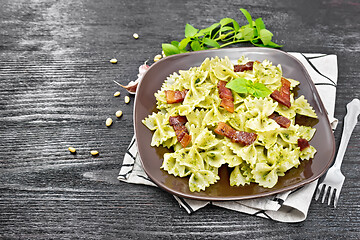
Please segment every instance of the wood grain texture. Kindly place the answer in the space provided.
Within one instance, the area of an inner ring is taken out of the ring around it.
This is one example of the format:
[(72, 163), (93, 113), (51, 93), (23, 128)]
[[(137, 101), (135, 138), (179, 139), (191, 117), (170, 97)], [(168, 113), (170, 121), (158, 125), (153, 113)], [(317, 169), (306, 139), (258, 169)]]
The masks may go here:
[[(208, 26), (224, 17), (233, 17), (245, 25), (245, 19), (238, 9), (244, 6), (255, 18), (262, 17), (267, 26), (274, 34), (276, 43), (284, 44), (283, 51), (336, 54), (338, 58), (339, 74), (335, 116), (341, 121), (335, 133), (336, 143), (339, 144), (346, 104), (354, 98), (360, 98), (359, 44), (360, 6), (356, 1), (267, 1), (263, 0), (241, 1), (138, 1), (107, 1), (83, 0), (73, 2), (62, 0), (0, 0), (0, 123), (0, 239), (7, 239), (196, 239), (236, 239), (243, 237), (250, 239), (360, 239), (359, 167), (360, 125), (356, 126), (348, 147), (342, 169), (346, 178), (337, 209), (313, 201), (306, 221), (295, 224), (279, 223), (211, 206), (189, 215), (181, 209), (171, 195), (156, 188), (123, 183), (116, 180), (125, 150), (133, 134), (132, 112), (133, 95), (129, 104), (125, 104), (123, 99), (128, 93), (114, 84), (113, 79), (123, 84), (136, 79), (138, 66), (161, 52), (161, 43), (182, 39), (185, 24), (189, 23), (199, 28)], [(105, 119), (112, 116), (114, 123), (109, 129), (105, 125)], [(77, 148), (77, 154), (73, 155), (66, 150), (70, 146)], [(93, 148), (101, 153), (96, 158), (89, 154)], [(114, 115), (117, 110), (123, 110), (123, 115), (119, 120)], [(109, 63), (110, 58), (118, 58), (118, 64)], [(121, 91), (121, 97), (113, 97), (114, 91)], [(140, 37), (137, 41), (131, 36), (136, 31)]]

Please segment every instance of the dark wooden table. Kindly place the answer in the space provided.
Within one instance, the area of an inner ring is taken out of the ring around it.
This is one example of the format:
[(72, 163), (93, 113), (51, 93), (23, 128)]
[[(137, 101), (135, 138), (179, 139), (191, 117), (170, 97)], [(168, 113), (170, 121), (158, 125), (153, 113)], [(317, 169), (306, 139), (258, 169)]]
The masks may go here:
[[(183, 1), (116, 1), (12, 0), (1, 0), (0, 19), (0, 239), (7, 239), (101, 239), (153, 239), (160, 238), (247, 239), (360, 239), (359, 164), (359, 123), (355, 128), (346, 153), (342, 169), (346, 178), (337, 209), (315, 201), (311, 204), (308, 217), (304, 222), (293, 224), (280, 223), (211, 206), (190, 215), (180, 208), (171, 195), (156, 188), (120, 182), (116, 179), (123, 156), (133, 134), (133, 95), (129, 104), (124, 103), (125, 91), (114, 84), (113, 79), (123, 84), (136, 78), (139, 65), (161, 52), (161, 43), (182, 39), (186, 22), (203, 29), (224, 17), (232, 17), (245, 25), (245, 19), (239, 10), (240, 6), (246, 8), (255, 18), (262, 17), (268, 29), (274, 33), (274, 41), (284, 45), (283, 51), (336, 54), (338, 58), (339, 72), (335, 117), (339, 119), (339, 126), (335, 133), (336, 144), (339, 144), (346, 104), (354, 98), (360, 98), (359, 66), (360, 50), (360, 7), (358, 1), (335, 0), (331, 1)], [(113, 116), (114, 122), (110, 128), (105, 127), (105, 120)], [(72, 156), (67, 149), (70, 145), (77, 149), (77, 154)], [(114, 114), (118, 110), (123, 110), (123, 117), (117, 120)], [(89, 154), (93, 148), (101, 153), (96, 158)], [(121, 91), (121, 98), (112, 97), (115, 91)], [(110, 58), (118, 58), (118, 64), (109, 63)], [(132, 36), (136, 32), (141, 37), (136, 40)]]

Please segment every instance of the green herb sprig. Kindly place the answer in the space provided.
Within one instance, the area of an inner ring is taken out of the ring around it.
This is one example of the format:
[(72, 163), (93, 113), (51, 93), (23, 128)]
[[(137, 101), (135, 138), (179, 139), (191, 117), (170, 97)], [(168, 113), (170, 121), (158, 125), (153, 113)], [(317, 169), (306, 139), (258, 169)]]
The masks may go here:
[(249, 24), (240, 27), (239, 23), (233, 19), (229, 18), (224, 18), (220, 20), (220, 22), (212, 24), (211, 26), (204, 29), (197, 29), (190, 24), (186, 24), (185, 29), (185, 38), (180, 41), (172, 41), (171, 44), (167, 43), (163, 43), (162, 45), (163, 53), (167, 56), (192, 51), (197, 51), (201, 50), (222, 48), (232, 44), (247, 42), (251, 42), (254, 46), (276, 48), (283, 47), (271, 41), (273, 36), (271, 32), (265, 28), (265, 25), (262, 18), (257, 18), (254, 22), (248, 11), (240, 7), (240, 11), (244, 14)]
[(259, 98), (268, 96), (268, 95), (273, 92), (263, 84), (261, 83), (254, 83), (250, 80), (248, 80), (244, 78), (237, 78), (232, 80), (226, 84), (226, 87), (233, 90), (238, 93), (245, 94), (250, 94), (254, 96), (255, 97)]

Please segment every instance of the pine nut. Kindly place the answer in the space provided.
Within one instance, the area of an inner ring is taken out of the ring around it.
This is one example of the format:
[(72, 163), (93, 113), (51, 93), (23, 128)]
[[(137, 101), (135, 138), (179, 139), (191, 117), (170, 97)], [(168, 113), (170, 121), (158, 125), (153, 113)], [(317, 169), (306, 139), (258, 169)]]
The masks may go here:
[(94, 156), (99, 154), (100, 153), (96, 150), (92, 150), (91, 149), (90, 154)]
[(127, 105), (130, 101), (130, 97), (129, 96), (125, 96), (124, 100)]
[(116, 64), (117, 63), (117, 59), (114, 58), (110, 60), (110, 63)]
[(112, 120), (111, 118), (107, 118), (106, 121), (106, 126), (109, 127), (111, 126), (113, 121)]
[(114, 97), (116, 97), (120, 96), (121, 93), (118, 91), (114, 93)]
[(116, 117), (120, 118), (122, 115), (123, 114), (121, 110), (120, 110), (115, 113)]
[(75, 153), (76, 151), (77, 150), (73, 147), (69, 147), (68, 149), (71, 153)]
[(154, 58), (154, 62), (155, 62), (159, 61), (162, 57), (162, 55), (158, 54), (160, 55), (156, 55)]

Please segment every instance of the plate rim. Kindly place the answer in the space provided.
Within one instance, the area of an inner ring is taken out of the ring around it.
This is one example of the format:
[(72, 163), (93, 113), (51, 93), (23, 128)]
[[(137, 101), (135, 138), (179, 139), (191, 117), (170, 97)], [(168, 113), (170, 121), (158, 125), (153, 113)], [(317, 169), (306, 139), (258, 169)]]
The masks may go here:
[[(331, 134), (331, 143), (332, 147), (331, 159), (317, 176), (313, 176), (293, 185), (286, 186), (282, 188), (272, 191), (259, 193), (250, 195), (217, 197), (207, 196), (201, 196), (191, 195), (174, 190), (173, 189), (163, 185), (159, 180), (149, 173), (143, 162), (142, 154), (139, 150), (140, 161), (143, 169), (146, 174), (157, 186), (165, 191), (177, 196), (189, 199), (197, 200), (216, 201), (227, 201), (242, 200), (253, 199), (277, 194), (302, 187), (320, 178), (328, 169), (334, 161), (335, 151), (335, 138), (328, 118), (326, 116), (326, 126)], [(251, 52), (272, 51), (277, 52), (291, 58), (301, 66), (301, 70), (313, 90), (313, 94), (315, 94), (317, 100), (320, 108), (321, 109), (326, 111), (325, 107), (313, 81), (305, 67), (296, 57), (284, 51), (277, 49), (261, 47), (238, 47), (234, 48), (230, 48), (206, 50), (184, 53), (168, 56), (152, 64), (142, 78), (143, 80), (151, 70), (153, 68), (164, 61), (170, 61), (174, 58), (180, 58), (193, 55), (203, 54), (205, 55), (210, 52), (223, 51), (234, 51), (238, 50)], [(136, 141), (139, 142), (137, 135), (136, 107), (140, 97), (135, 93), (135, 97), (133, 113), (134, 132)], [(143, 81), (141, 80), (136, 88), (140, 89)]]

